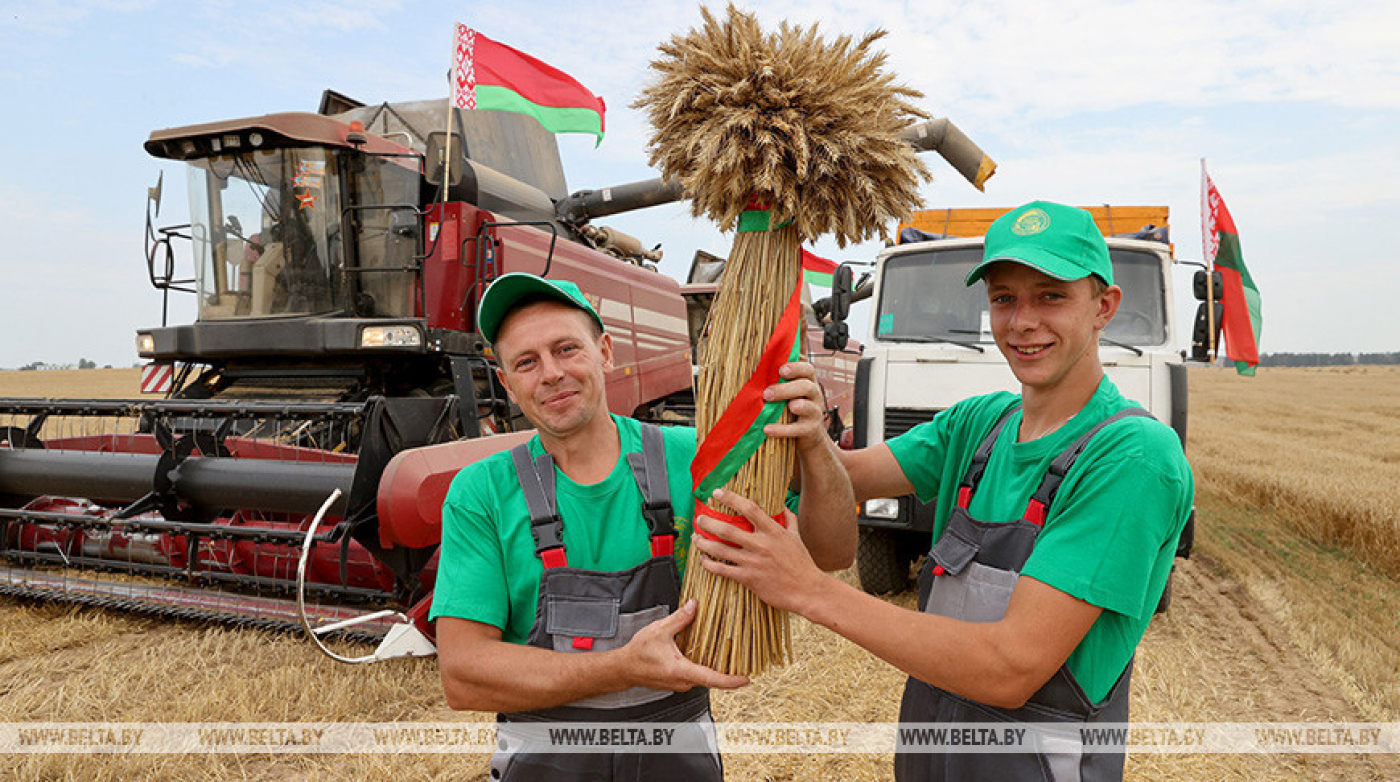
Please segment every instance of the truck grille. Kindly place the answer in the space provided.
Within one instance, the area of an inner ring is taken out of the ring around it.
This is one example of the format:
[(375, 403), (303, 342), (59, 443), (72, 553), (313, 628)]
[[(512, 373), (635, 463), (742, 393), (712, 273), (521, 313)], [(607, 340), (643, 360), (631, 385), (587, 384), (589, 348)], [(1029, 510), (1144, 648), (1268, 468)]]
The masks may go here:
[(937, 411), (908, 409), (898, 409), (892, 408), (885, 411), (884, 439), (889, 440), (905, 432), (921, 423), (931, 420)]

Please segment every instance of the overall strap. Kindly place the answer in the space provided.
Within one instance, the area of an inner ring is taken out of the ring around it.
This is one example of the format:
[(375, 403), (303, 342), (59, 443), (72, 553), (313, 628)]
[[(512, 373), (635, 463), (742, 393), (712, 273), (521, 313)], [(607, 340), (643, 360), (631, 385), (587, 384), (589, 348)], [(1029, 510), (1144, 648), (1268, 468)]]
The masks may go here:
[(959, 488), (956, 505), (964, 509), (968, 508), (974, 492), (984, 473), (992, 451), (1000, 433), (1011, 416), (1022, 407), (1019, 403), (1007, 410), (998, 421), (976, 450), (972, 461), (967, 470)]
[(544, 564), (544, 568), (567, 567), (567, 558), (562, 539), (562, 520), (555, 506), (555, 476), (552, 456), (547, 452), (537, 459), (532, 459), (526, 442), (512, 449), (511, 455), (530, 517), (531, 533), (536, 545), (535, 551)]
[(627, 459), (643, 498), (643, 515), (648, 525), (653, 556), (670, 556), (673, 552), (677, 532), (673, 523), (674, 514), (671, 506), (663, 436), (659, 426), (643, 422), (641, 426), (642, 452), (628, 454)]
[[(511, 450), (511, 455), (530, 517), (531, 532), (536, 545), (535, 551), (547, 568), (568, 566), (562, 535), (562, 518), (557, 511), (554, 463), (551, 455), (546, 453), (533, 460), (525, 443)], [(673, 523), (663, 436), (659, 427), (645, 422), (641, 427), (643, 451), (626, 455), (643, 499), (642, 512), (649, 529), (653, 556), (671, 556), (677, 532)]]
[(1041, 483), (1029, 502), (1023, 519), (1042, 527), (1054, 498), (1062, 482), (1074, 463), (1097, 433), (1102, 429), (1119, 420), (1130, 417), (1151, 417), (1150, 413), (1138, 406), (1126, 408), (1098, 423), (1052, 460), (1049, 468)]

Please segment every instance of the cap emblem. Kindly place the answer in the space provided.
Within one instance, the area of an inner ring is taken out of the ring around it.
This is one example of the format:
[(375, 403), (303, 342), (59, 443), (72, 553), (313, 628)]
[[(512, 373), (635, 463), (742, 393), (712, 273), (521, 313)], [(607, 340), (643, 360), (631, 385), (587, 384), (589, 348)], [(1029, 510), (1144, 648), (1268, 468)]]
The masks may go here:
[(1039, 208), (1031, 208), (1016, 219), (1011, 229), (1013, 233), (1025, 236), (1034, 235), (1045, 231), (1050, 225), (1050, 217), (1045, 211)]

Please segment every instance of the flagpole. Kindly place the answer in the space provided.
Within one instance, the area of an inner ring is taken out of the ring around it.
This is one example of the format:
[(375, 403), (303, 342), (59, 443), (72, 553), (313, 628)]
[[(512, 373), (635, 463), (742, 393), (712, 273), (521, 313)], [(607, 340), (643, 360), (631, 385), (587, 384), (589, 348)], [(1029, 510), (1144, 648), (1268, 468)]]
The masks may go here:
[[(455, 79), (449, 70), (450, 87), (449, 92), (449, 97), (446, 103), (446, 141), (444, 149), (444, 168), (442, 198), (444, 204), (449, 200), (448, 195), (450, 187), (450, 171), (452, 139), (452, 114), (455, 102)], [(445, 211), (441, 218), (445, 220)]]
[(1211, 366), (1218, 359), (1216, 341), (1215, 316), (1214, 268), (1215, 254), (1210, 252), (1211, 235), (1217, 233), (1209, 198), (1209, 179), (1206, 171), (1205, 158), (1201, 157), (1202, 226), (1203, 252), (1206, 262), (1207, 276), (1206, 280), (1208, 331), (1208, 354)]
[[(452, 129), (452, 111), (456, 101), (457, 79), (456, 79), (458, 35), (456, 22), (452, 28), (452, 38), (453, 66), (448, 71), (449, 85), (449, 94), (446, 103), (446, 141), (444, 149), (444, 171), (442, 192), (444, 206), (448, 200), (448, 195), (450, 188), (450, 172)], [(445, 209), (443, 215), (439, 218), (445, 220)]]

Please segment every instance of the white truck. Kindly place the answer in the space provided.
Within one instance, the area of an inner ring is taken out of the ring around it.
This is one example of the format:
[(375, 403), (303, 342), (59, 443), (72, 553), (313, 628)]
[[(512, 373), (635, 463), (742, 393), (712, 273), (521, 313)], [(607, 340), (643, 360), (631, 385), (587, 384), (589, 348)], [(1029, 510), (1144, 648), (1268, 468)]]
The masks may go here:
[[(922, 211), (900, 229), (902, 242), (880, 252), (871, 277), (854, 291), (854, 299), (872, 298), (869, 336), (857, 368), (851, 445), (862, 448), (893, 438), (964, 398), (1000, 390), (1019, 391), (1019, 386), (993, 341), (983, 286), (964, 287), (963, 278), (982, 257), (985, 227), (1008, 209), (951, 209)], [(1121, 308), (1102, 336), (1100, 352), (1106, 372), (1122, 393), (1174, 428), (1185, 442), (1187, 414), (1187, 385), (1173, 305), (1173, 251), (1166, 237), (1167, 207), (1098, 207), (1090, 209), (1106, 236), (1114, 268), (1115, 283), (1125, 291)], [(934, 508), (908, 496), (868, 500), (861, 506), (858, 569), (863, 588), (873, 594), (899, 591), (909, 584), (911, 565), (930, 548)], [(1180, 554), (1190, 550), (1189, 529)]]

